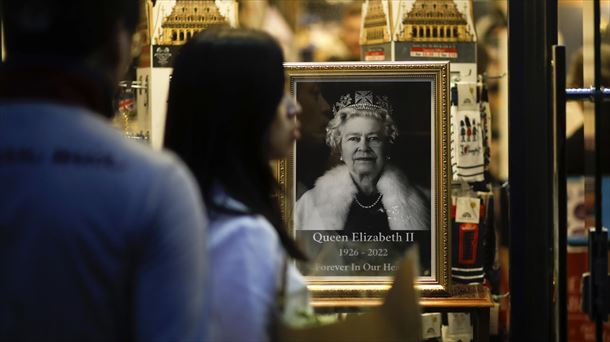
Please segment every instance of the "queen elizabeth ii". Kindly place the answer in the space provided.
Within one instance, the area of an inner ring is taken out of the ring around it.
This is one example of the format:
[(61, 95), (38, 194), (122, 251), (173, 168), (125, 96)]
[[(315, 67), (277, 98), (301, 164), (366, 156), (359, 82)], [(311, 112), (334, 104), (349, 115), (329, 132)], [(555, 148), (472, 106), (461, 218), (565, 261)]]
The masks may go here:
[(301, 230), (335, 230), (376, 233), (403, 230), (430, 230), (430, 213), (425, 192), (410, 183), (406, 176), (390, 162), (389, 146), (394, 143), (399, 134), (392, 118), (392, 109), (386, 97), (377, 96), (371, 91), (356, 91), (354, 95), (346, 94), (333, 107), (334, 116), (327, 126), (326, 142), (334, 153), (338, 154), (342, 163), (328, 171), (316, 180), (315, 186), (303, 194), (296, 204), (295, 217), (295, 228)]

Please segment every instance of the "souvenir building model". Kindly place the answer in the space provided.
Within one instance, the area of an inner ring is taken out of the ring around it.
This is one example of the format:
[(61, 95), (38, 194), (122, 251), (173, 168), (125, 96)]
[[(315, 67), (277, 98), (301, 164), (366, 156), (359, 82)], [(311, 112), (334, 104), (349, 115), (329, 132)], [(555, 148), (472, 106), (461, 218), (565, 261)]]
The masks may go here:
[(224, 25), (228, 25), (228, 21), (221, 13), (213, 0), (177, 0), (170, 14), (164, 20), (161, 26), (162, 31), (157, 41), (157, 45), (182, 45), (193, 36), (199, 32), (214, 26)]
[(433, 42), (470, 42), (474, 41), (474, 36), (470, 31), (465, 17), (459, 11), (456, 4), (451, 0), (416, 0), (411, 10), (402, 20), (402, 29), (398, 36), (398, 41), (412, 41), (416, 42), (420, 41)]
[(390, 42), (391, 38), (389, 28), (389, 24), (383, 8), (382, 0), (377, 0), (375, 1), (370, 1), (366, 15), (364, 19), (363, 30), (363, 44), (380, 44)]
[(411, 2), (409, 7), (405, 3), (399, 8), (395, 39), (395, 61), (414, 61), (449, 60), (451, 64), (452, 82), (459, 80), (476, 82), (476, 35), (473, 27), (469, 20), (472, 7), (471, 1), (457, 0), (416, 0)]
[(389, 6), (388, 1), (378, 0), (369, 0), (363, 4), (363, 17), (362, 21), (360, 43), (362, 47), (362, 54), (361, 59), (368, 61), (390, 61), (393, 59), (392, 54), (392, 33), (389, 14), (388, 16)]

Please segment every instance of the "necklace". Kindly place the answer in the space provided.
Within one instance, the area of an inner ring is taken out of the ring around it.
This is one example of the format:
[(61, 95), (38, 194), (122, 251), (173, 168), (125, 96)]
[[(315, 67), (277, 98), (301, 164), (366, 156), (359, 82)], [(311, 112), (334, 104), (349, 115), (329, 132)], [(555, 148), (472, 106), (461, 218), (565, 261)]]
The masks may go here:
[(364, 205), (358, 201), (360, 200), (357, 199), (357, 195), (354, 196), (354, 199), (359, 206), (364, 209), (369, 209), (377, 205), (377, 204), (380, 200), (382, 196), (382, 195), (380, 192), (379, 195), (375, 201), (370, 205)]

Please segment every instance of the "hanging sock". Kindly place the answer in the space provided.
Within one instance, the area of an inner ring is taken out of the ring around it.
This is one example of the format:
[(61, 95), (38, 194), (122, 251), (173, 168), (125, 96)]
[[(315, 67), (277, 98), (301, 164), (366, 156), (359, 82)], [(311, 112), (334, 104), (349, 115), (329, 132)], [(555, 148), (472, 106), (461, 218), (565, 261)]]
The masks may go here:
[(485, 169), (488, 171), (491, 160), (490, 150), (491, 142), (491, 115), (489, 102), (488, 97), (488, 92), (487, 88), (484, 84), (480, 84), (481, 90), (480, 104), (479, 102), (481, 125), (482, 143), (484, 151), (484, 159)]
[(454, 114), (452, 109), (453, 120), (452, 121), (453, 130), (452, 138), (453, 142), (452, 147), (452, 163), (453, 177), (454, 181), (458, 181), (477, 182), (484, 181), (484, 163), (485, 165), (482, 131), (484, 127), (481, 123), (481, 115), (479, 106), (477, 102), (477, 88), (476, 83), (466, 82), (461, 82), (457, 84), (457, 107)]

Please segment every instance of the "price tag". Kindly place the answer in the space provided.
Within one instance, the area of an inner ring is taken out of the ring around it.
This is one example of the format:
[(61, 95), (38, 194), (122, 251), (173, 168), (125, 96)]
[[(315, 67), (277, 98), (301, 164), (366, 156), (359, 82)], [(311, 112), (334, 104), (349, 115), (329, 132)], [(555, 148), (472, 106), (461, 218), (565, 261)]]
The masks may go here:
[(480, 198), (462, 197), (458, 197), (456, 203), (456, 216), (455, 221), (458, 223), (473, 223), (478, 224), (480, 220)]
[(461, 82), (457, 84), (458, 92), (458, 111), (471, 110), (478, 110), (476, 99), (476, 95), (477, 91), (476, 83), (468, 82)]

